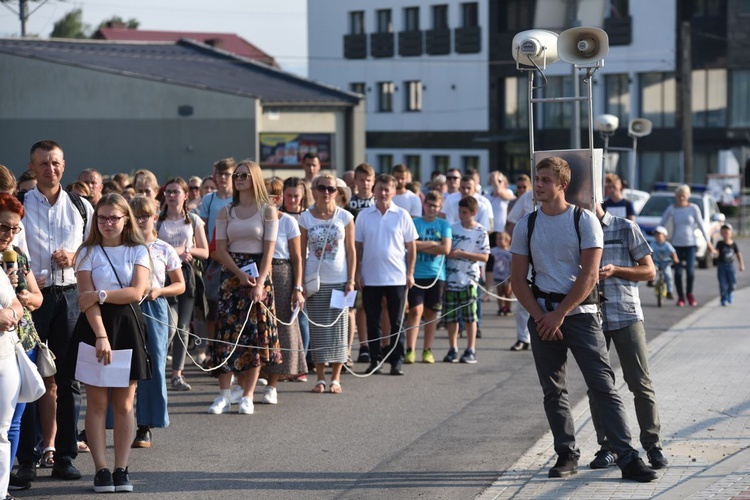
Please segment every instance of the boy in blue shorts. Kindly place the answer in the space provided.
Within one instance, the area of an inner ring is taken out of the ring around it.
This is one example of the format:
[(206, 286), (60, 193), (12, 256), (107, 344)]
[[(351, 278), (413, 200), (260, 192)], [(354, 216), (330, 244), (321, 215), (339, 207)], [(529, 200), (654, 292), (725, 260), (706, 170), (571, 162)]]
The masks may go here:
[(431, 350), (435, 334), (437, 314), (441, 311), (445, 286), (445, 266), (446, 256), (451, 248), (452, 232), (450, 224), (444, 219), (438, 217), (443, 205), (443, 195), (437, 191), (429, 191), (425, 196), (423, 217), (413, 219), (420, 239), (416, 240), (417, 256), (414, 275), (416, 284), (408, 291), (409, 311), (406, 322), (406, 350), (404, 364), (414, 363), (416, 359), (416, 345), (421, 318), (424, 317), (424, 345), (422, 355), (422, 363), (434, 363), (434, 356)]
[(447, 290), (445, 296), (445, 320), (449, 336), (450, 348), (443, 362), (456, 362), (458, 357), (457, 343), (459, 327), (458, 323), (461, 318), (466, 326), (467, 347), (460, 359), (462, 363), (477, 363), (475, 347), (477, 327), (477, 283), (480, 277), (480, 262), (487, 262), (490, 251), (489, 238), (486, 229), (474, 220), (478, 207), (477, 200), (470, 195), (461, 199), (459, 203), (459, 218), (460, 222), (452, 225), (453, 241), (446, 265), (447, 281)]

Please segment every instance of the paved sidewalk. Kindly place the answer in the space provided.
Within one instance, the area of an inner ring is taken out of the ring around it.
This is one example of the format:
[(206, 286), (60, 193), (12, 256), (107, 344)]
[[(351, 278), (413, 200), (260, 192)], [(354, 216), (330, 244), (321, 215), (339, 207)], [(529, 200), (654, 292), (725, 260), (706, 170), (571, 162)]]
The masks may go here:
[[(715, 300), (698, 309), (650, 344), (650, 368), (659, 404), (664, 449), (671, 466), (658, 472), (658, 479), (647, 484), (621, 480), (619, 468), (613, 467), (606, 470), (590, 470), (587, 465), (598, 449), (586, 399), (573, 409), (576, 419), (578, 443), (582, 454), (578, 474), (566, 479), (547, 479), (547, 472), (556, 460), (549, 431), (478, 499), (595, 499), (618, 498), (709, 499), (750, 498), (750, 287), (734, 293), (734, 304), (723, 308)], [(632, 399), (618, 370), (616, 375), (634, 437), (639, 436)]]

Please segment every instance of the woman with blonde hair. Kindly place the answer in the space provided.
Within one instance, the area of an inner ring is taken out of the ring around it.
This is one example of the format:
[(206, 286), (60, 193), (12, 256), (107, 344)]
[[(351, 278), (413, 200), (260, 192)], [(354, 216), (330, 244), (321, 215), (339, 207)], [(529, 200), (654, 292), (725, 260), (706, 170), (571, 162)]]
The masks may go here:
[(211, 352), (206, 365), (219, 380), (220, 393), (209, 409), (210, 414), (220, 414), (229, 411), (232, 399), (230, 387), (232, 374), (236, 375), (242, 390), (238, 412), (244, 414), (254, 414), (253, 394), (258, 378), (261, 364), (272, 365), (282, 363), (275, 320), (274, 292), (271, 280), (271, 267), (279, 223), (276, 208), (270, 203), (259, 165), (253, 161), (245, 160), (237, 165), (232, 175), (233, 185), (232, 201), (219, 212), (216, 222), (216, 249), (210, 256), (222, 265), (215, 340), (209, 347)]
[[(142, 195), (137, 195), (129, 203), (141, 234), (148, 248), (152, 263), (151, 283), (148, 293), (140, 306), (146, 320), (147, 333), (146, 348), (151, 357), (152, 365), (152, 379), (138, 381), (137, 390), (136, 420), (137, 426), (136, 434), (132, 448), (150, 448), (152, 441), (152, 428), (164, 428), (168, 426), (166, 367), (169, 333), (169, 319), (167, 297), (174, 297), (184, 293), (185, 287), (180, 258), (173, 246), (157, 237), (155, 226), (159, 214), (153, 200)], [(165, 284), (168, 276), (171, 284)]]
[(157, 196), (159, 192), (159, 185), (156, 176), (149, 170), (142, 169), (135, 172), (133, 185), (137, 194), (145, 195), (155, 201), (157, 201)]
[[(107, 387), (86, 384), (87, 404), (85, 423), (87, 438), (95, 467), (94, 492), (133, 491), (133, 486), (129, 479), (128, 462), (134, 427), (133, 403), (137, 381), (151, 378), (151, 369), (146, 348), (146, 324), (138, 303), (146, 293), (150, 285), (151, 259), (130, 207), (120, 194), (110, 193), (103, 196), (95, 207), (93, 221), (89, 235), (74, 256), (81, 314), (75, 328), (71, 355), (77, 360), (79, 342), (95, 348), (94, 360), (107, 366), (112, 362), (113, 350), (132, 350), (130, 373), (125, 386)], [(114, 410), (114, 474), (107, 469), (105, 422), (109, 402)]]
[[(307, 249), (307, 257), (304, 268), (305, 283), (317, 273), (320, 284), (319, 289), (313, 296), (307, 296), (306, 308), (310, 321), (310, 346), (318, 381), (311, 392), (321, 393), (326, 391), (325, 364), (329, 362), (332, 369), (330, 393), (341, 394), (340, 374), (348, 355), (348, 315), (329, 306), (334, 289), (346, 293), (354, 291), (354, 279), (356, 264), (354, 219), (350, 212), (336, 205), (337, 181), (333, 175), (325, 173), (315, 178), (313, 182), (315, 205), (301, 215), (299, 220), (302, 247)], [(333, 324), (331, 327), (315, 326)]]
[[(295, 379), (300, 375), (307, 373), (307, 366), (298, 323), (295, 319), (290, 326), (284, 323), (290, 323), (294, 308), (302, 308), (305, 302), (302, 285), (302, 258), (299, 226), (295, 218), (278, 210), (279, 224), (272, 264), (272, 273), (274, 286), (276, 310), (279, 321), (277, 327), (279, 342), (282, 352), (283, 362), (279, 365), (272, 365), (264, 368), (261, 372), (268, 382), (261, 402), (267, 404), (277, 404), (277, 385), (280, 378)], [(283, 193), (283, 182), (276, 177), (265, 181), (270, 202), (278, 206), (282, 203)]]

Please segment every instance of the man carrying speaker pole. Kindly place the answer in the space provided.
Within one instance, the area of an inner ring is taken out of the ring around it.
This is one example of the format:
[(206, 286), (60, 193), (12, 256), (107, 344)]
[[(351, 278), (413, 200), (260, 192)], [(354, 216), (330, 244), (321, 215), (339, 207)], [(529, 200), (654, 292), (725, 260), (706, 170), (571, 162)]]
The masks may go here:
[[(520, 220), (514, 229), (512, 246), (511, 283), (519, 301), (531, 316), (528, 324), (536, 367), (544, 395), (544, 407), (554, 439), (554, 446), (558, 459), (547, 475), (552, 478), (566, 477), (576, 473), (580, 454), (574, 436), (574, 422), (566, 388), (566, 362), (568, 349), (572, 352), (601, 414), (603, 428), (613, 450), (617, 453), (623, 479), (647, 482), (656, 479), (656, 473), (647, 467), (631, 444), (631, 437), (622, 401), (614, 385), (614, 378), (599, 318), (599, 301), (595, 286), (597, 281), (603, 245), (603, 233), (600, 225), (593, 214), (568, 204), (564, 193), (570, 182), (570, 167), (564, 159), (550, 156), (537, 163), (534, 179), (534, 189), (540, 208)], [(530, 265), (532, 280), (527, 282)]]

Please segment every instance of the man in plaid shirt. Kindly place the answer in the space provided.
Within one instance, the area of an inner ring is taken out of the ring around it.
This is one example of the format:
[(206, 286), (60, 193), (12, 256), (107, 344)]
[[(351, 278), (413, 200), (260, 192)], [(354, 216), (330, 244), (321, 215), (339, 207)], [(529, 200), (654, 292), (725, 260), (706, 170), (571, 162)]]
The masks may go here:
[[(597, 205), (597, 216), (603, 226), (604, 244), (599, 273), (600, 288), (606, 300), (602, 305), (603, 327), (608, 349), (613, 342), (620, 360), (624, 378), (634, 397), (636, 414), (640, 429), (640, 439), (653, 469), (660, 469), (667, 466), (668, 462), (661, 449), (660, 423), (655, 394), (649, 374), (647, 342), (643, 322), (644, 318), (639, 298), (638, 282), (652, 280), (655, 274), (655, 269), (651, 255), (652, 251), (638, 226), (630, 220), (604, 212), (601, 205)], [(601, 415), (593, 398), (589, 397), (592, 418), (597, 434), (597, 440), (601, 447), (590, 465), (591, 469), (604, 468), (615, 465), (616, 459), (602, 430)]]

